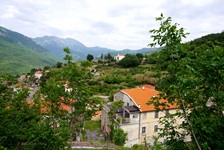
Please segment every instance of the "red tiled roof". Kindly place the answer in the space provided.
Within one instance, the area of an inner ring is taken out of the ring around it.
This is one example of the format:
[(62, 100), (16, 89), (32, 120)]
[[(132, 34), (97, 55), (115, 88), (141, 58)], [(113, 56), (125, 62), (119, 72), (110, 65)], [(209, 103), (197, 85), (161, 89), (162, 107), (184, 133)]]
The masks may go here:
[[(140, 105), (140, 109), (144, 112), (145, 111), (151, 111), (156, 110), (153, 104), (149, 105), (145, 104), (154, 96), (158, 96), (159, 92), (156, 90), (148, 87), (152, 87), (150, 86), (143, 86), (139, 88), (125, 89), (121, 91), (124, 93), (125, 93), (131, 97), (137, 105)], [(167, 107), (164, 109), (168, 109), (177, 108), (177, 106), (175, 105), (168, 105), (171, 107)], [(167, 102), (167, 101), (162, 99), (162, 100), (159, 101), (161, 102)]]
[(102, 113), (102, 111), (100, 110), (98, 111), (97, 112), (96, 110), (95, 115), (98, 115)]
[[(61, 111), (62, 110), (68, 112), (70, 111), (72, 107), (68, 105), (66, 105), (63, 101), (65, 99), (61, 98), (62, 101), (57, 103), (53, 105), (57, 105)], [(46, 114), (50, 112), (51, 111), (50, 104), (49, 102), (44, 102), (46, 103), (42, 104), (41, 103), (40, 112), (44, 114), (46, 113)], [(34, 103), (34, 101), (32, 100), (27, 100), (27, 103), (32, 106)]]

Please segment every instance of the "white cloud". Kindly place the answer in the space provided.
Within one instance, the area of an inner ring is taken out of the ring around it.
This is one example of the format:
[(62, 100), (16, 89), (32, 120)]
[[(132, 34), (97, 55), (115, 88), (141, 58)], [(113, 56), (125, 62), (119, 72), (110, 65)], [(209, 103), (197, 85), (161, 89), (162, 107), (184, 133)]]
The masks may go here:
[(0, 25), (7, 28), (21, 33), (30, 37), (35, 37), (47, 35), (53, 35), (61, 37), (69, 37), (77, 40), (88, 46), (98, 46), (116, 49), (123, 49), (127, 48), (132, 49), (136, 49), (146, 47), (151, 40), (148, 31), (159, 26), (155, 20), (155, 17), (158, 17), (162, 12), (166, 17), (170, 16), (174, 22), (180, 23), (181, 26), (191, 33), (186, 40), (191, 40), (210, 33), (221, 32), (223, 28), (222, 20), (224, 19), (224, 3), (220, 0), (159, 0), (155, 1), (143, 0), (139, 1), (135, 0), (67, 0), (46, 0), (42, 1), (30, 0), (12, 0), (8, 1), (0, 1)]

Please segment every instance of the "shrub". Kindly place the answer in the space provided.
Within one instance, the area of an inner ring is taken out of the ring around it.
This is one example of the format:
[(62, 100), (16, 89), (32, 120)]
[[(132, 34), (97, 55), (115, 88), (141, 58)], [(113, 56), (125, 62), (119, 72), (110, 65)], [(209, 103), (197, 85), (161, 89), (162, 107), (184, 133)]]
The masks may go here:
[(81, 62), (81, 66), (84, 67), (91, 67), (92, 65), (92, 63), (90, 61), (86, 60), (82, 61)]

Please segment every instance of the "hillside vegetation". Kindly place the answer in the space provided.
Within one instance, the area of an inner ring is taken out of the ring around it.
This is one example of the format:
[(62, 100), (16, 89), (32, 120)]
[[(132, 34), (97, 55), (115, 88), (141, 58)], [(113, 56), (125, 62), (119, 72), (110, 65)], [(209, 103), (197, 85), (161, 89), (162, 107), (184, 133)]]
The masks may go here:
[(0, 40), (0, 54), (1, 58), (0, 69), (0, 74), (8, 74), (6, 73), (17, 75), (15, 74), (27, 73), (33, 68), (42, 68), (45, 66), (52, 66), (56, 64), (57, 62), (54, 56), (44, 55), (35, 51), (32, 50), (20, 44), (15, 43), (11, 43), (4, 41)]
[(120, 51), (115, 50), (106, 48), (96, 47), (87, 47), (83, 44), (75, 39), (69, 38), (65, 39), (53, 36), (48, 36), (40, 37), (32, 39), (24, 35), (17, 32), (12, 31), (0, 26), (0, 43), (1, 41), (0, 50), (1, 55), (0, 58), (2, 63), (0, 63), (0, 68), (4, 68), (0, 72), (0, 74), (10, 73), (17, 74), (26, 73), (32, 68), (37, 68), (35, 69), (41, 68), (44, 66), (51, 66), (56, 65), (57, 62), (64, 62), (63, 57), (64, 56), (63, 52), (63, 48), (69, 47), (71, 51), (71, 56), (73, 57), (73, 61), (85, 60), (87, 55), (90, 54), (95, 57), (99, 57), (105, 55), (109, 53), (113, 56), (117, 55), (119, 53), (125, 54), (128, 53), (146, 53), (155, 49), (156, 48), (144, 48), (137, 50), (130, 50), (128, 49)]
[(0, 66), (0, 74), (4, 74), (8, 73), (13, 74), (20, 74), (29, 72), (32, 68), (42, 68), (45, 66), (52, 66), (56, 64), (60, 59), (55, 56), (52, 54), (47, 50), (34, 42), (32, 39), (21, 34), (7, 29), (2, 27), (0, 27), (0, 57), (1, 61)]

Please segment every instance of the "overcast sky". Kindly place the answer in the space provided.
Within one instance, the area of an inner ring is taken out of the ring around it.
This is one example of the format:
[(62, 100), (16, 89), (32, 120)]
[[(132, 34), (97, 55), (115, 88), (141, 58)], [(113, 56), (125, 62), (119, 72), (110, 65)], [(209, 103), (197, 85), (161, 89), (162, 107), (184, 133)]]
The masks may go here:
[(190, 34), (185, 41), (189, 41), (211, 33), (221, 33), (224, 29), (224, 0), (0, 0), (0, 25), (6, 28), (23, 34), (29, 37), (41, 37), (45, 35), (56, 36), (63, 38), (73, 38), (81, 42), (88, 47), (97, 46), (115, 49), (119, 50), (128, 48), (129, 49), (139, 49), (147, 46), (151, 41), (150, 35), (148, 31), (159, 27), (155, 20), (162, 12), (165, 17), (171, 16), (173, 23), (179, 23), (180, 27), (184, 27)]

